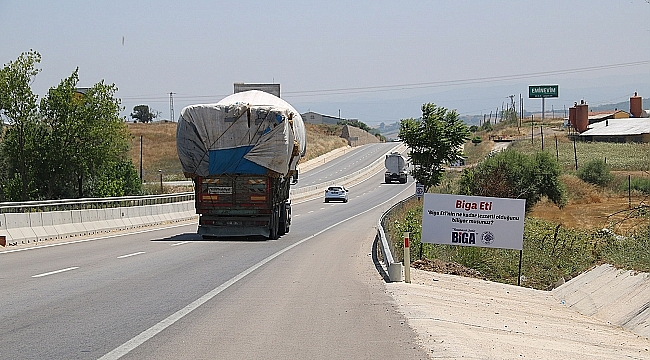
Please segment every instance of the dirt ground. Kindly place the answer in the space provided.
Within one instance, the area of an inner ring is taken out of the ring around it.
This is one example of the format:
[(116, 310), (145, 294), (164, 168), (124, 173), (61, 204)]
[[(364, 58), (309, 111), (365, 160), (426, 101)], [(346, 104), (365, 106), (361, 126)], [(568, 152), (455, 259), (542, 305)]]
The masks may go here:
[(648, 223), (648, 219), (631, 216), (632, 212), (628, 210), (649, 204), (645, 196), (633, 196), (630, 200), (625, 196), (618, 196), (602, 194), (596, 196), (587, 196), (581, 201), (570, 201), (565, 207), (561, 209), (551, 202), (543, 201), (537, 204), (531, 212), (530, 216), (562, 224), (564, 227), (577, 229), (594, 230), (608, 228), (619, 234), (624, 235), (628, 232), (644, 228)]

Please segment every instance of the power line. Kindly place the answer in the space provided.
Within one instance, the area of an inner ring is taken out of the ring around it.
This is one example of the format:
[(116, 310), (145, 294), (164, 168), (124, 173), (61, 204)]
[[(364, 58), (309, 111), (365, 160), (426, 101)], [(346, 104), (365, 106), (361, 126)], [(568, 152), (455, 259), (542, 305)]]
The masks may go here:
[[(289, 91), (284, 91), (284, 94), (291, 98), (304, 97), (366, 93), (407, 90), (427, 88), (442, 87), (475, 84), (480, 83), (501, 81), (518, 80), (543, 76), (561, 75), (606, 70), (629, 67), (641, 66), (650, 64), (650, 59), (641, 61), (585, 67), (548, 71), (518, 74), (461, 79), (427, 82), (372, 86), (328, 89)], [(191, 100), (208, 99), (214, 99), (218, 100), (229, 95), (177, 95), (177, 99)], [(124, 100), (152, 101), (165, 99), (166, 95), (162, 96), (158, 95), (143, 95), (141, 96), (128, 96), (120, 98)]]

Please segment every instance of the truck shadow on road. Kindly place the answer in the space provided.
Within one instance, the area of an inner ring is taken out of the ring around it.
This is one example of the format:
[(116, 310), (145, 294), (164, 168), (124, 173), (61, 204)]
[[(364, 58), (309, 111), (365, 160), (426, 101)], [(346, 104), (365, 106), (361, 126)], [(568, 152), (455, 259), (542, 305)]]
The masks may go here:
[(184, 233), (168, 237), (157, 239), (151, 240), (154, 242), (182, 242), (186, 241), (199, 242), (259, 242), (268, 241), (268, 239), (262, 236), (236, 237), (203, 237), (202, 235), (195, 233)]

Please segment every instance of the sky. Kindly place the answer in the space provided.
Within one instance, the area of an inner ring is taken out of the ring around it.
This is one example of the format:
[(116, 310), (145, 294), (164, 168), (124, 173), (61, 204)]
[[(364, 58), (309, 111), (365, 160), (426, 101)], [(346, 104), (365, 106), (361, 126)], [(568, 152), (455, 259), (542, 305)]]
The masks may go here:
[(636, 92), (644, 98), (650, 97), (650, 2), (646, 0), (488, 0), (318, 1), (299, 0), (251, 1), (144, 1), (73, 1), (0, 0), (0, 62), (5, 65), (30, 48), (42, 54), (41, 69), (31, 87), (40, 97), (79, 67), (79, 87), (89, 87), (100, 81), (116, 84), (126, 117), (139, 103), (161, 112), (160, 118), (169, 120), (171, 92), (176, 120), (184, 106), (201, 103), (214, 103), (233, 92), (233, 83), (280, 83), (282, 97), (302, 113), (307, 111), (359, 120), (371, 126), (420, 116), (422, 104), (431, 102), (464, 115), (488, 114), (508, 103), (512, 94), (517, 104), (521, 95), (527, 111), (541, 111), (541, 99), (528, 99), (528, 85), (559, 84), (559, 98), (546, 100), (546, 109), (564, 110), (583, 99), (591, 106), (626, 101)]

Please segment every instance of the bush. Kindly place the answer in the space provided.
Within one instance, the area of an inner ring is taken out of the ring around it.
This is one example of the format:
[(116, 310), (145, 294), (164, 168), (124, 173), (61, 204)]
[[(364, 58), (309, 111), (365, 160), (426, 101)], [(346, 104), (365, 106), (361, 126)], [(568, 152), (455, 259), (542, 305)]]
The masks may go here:
[[(638, 191), (644, 194), (650, 195), (650, 178), (631, 178), (629, 186), (631, 190)], [(627, 191), (628, 187), (628, 183), (627, 179), (621, 184), (620, 189)]]
[(482, 142), (482, 138), (480, 136), (477, 136), (473, 137), (471, 141), (475, 146), (481, 143)]
[(530, 210), (544, 195), (560, 207), (565, 205), (567, 200), (566, 191), (563, 184), (558, 180), (561, 172), (558, 162), (548, 152), (542, 152), (531, 157), (512, 150), (506, 150), (489, 157), (475, 167), (464, 171), (459, 184), (459, 192), (464, 195), (486, 196), (493, 197), (526, 199), (526, 211)]
[(585, 165), (578, 169), (578, 177), (582, 180), (589, 183), (600, 186), (605, 186), (613, 180), (613, 176), (610, 172), (609, 168), (606, 163), (602, 160), (598, 159), (594, 159), (587, 162)]

